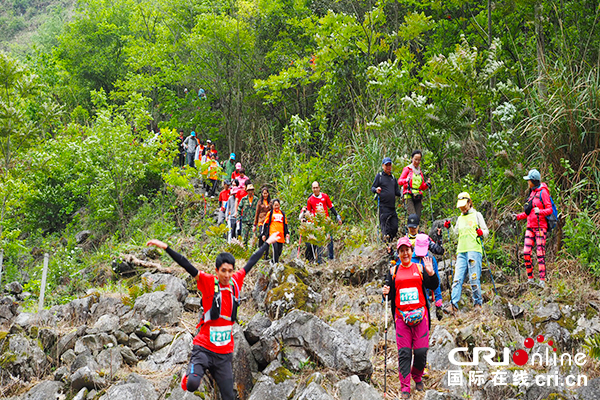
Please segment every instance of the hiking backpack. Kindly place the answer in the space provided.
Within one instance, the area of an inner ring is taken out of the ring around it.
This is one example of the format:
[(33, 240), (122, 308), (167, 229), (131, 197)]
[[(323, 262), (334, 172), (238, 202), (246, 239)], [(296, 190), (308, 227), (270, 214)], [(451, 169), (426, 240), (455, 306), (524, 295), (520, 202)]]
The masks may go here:
[[(548, 231), (550, 231), (556, 228), (558, 221), (558, 213), (557, 208), (551, 196), (549, 190), (548, 192), (552, 207), (552, 214), (546, 216), (547, 227)], [(542, 190), (540, 190), (539, 193), (539, 197), (540, 201), (542, 204), (545, 210), (545, 206), (542, 197)]]

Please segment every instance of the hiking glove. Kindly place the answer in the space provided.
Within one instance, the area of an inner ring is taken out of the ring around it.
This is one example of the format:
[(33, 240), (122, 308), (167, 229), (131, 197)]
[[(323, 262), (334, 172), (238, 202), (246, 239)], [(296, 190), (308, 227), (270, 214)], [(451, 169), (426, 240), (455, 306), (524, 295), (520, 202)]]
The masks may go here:
[(446, 220), (444, 223), (444, 227), (448, 229), (451, 227), (451, 223), (450, 220)]
[(479, 237), (482, 237), (483, 236), (483, 232), (479, 227), (478, 229), (477, 227), (476, 232)]

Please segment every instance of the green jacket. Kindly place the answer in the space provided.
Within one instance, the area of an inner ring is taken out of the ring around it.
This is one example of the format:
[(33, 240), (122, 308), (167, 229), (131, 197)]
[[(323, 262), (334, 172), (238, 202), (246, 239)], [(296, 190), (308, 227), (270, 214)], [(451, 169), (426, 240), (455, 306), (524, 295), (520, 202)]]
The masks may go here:
[(232, 174), (235, 170), (235, 161), (233, 161), (230, 159), (226, 161), (223, 166), (224, 166), (225, 171), (224, 171), (227, 176), (226, 180), (227, 179), (231, 179), (231, 176)]
[(258, 198), (255, 196), (253, 196), (253, 201), (250, 203), (248, 194), (247, 196), (243, 197), (238, 206), (238, 211), (241, 216), (243, 224), (253, 224), (255, 219), (256, 211), (258, 202)]

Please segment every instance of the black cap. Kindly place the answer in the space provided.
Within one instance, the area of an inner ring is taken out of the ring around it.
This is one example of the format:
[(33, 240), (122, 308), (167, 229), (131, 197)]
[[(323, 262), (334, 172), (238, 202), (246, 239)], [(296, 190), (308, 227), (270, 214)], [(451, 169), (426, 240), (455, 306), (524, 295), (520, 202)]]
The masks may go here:
[(407, 225), (407, 227), (412, 228), (416, 228), (418, 227), (420, 222), (420, 218), (416, 214), (412, 214), (408, 216)]

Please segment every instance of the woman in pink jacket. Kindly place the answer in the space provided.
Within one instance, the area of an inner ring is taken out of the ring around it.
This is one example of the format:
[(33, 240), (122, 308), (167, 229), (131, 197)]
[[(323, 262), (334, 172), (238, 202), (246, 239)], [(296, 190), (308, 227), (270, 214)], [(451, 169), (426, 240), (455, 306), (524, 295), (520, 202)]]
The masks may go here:
[(528, 283), (534, 284), (533, 269), (531, 255), (534, 242), (537, 246), (537, 253), (540, 284), (541, 288), (545, 286), (546, 271), (545, 264), (545, 253), (546, 237), (548, 226), (546, 218), (553, 213), (549, 190), (546, 184), (541, 182), (541, 176), (539, 171), (532, 169), (524, 179), (528, 181), (528, 185), (530, 190), (527, 202), (525, 203), (524, 212), (514, 216), (518, 220), (527, 219), (527, 225), (525, 237), (523, 254), (528, 277)]
[(408, 215), (415, 214), (420, 218), (422, 210), (422, 203), (423, 191), (431, 187), (430, 179), (425, 180), (424, 175), (420, 168), (422, 156), (421, 150), (414, 150), (411, 155), (411, 163), (403, 169), (402, 173), (398, 181), (399, 186), (403, 188), (403, 194), (406, 205)]

